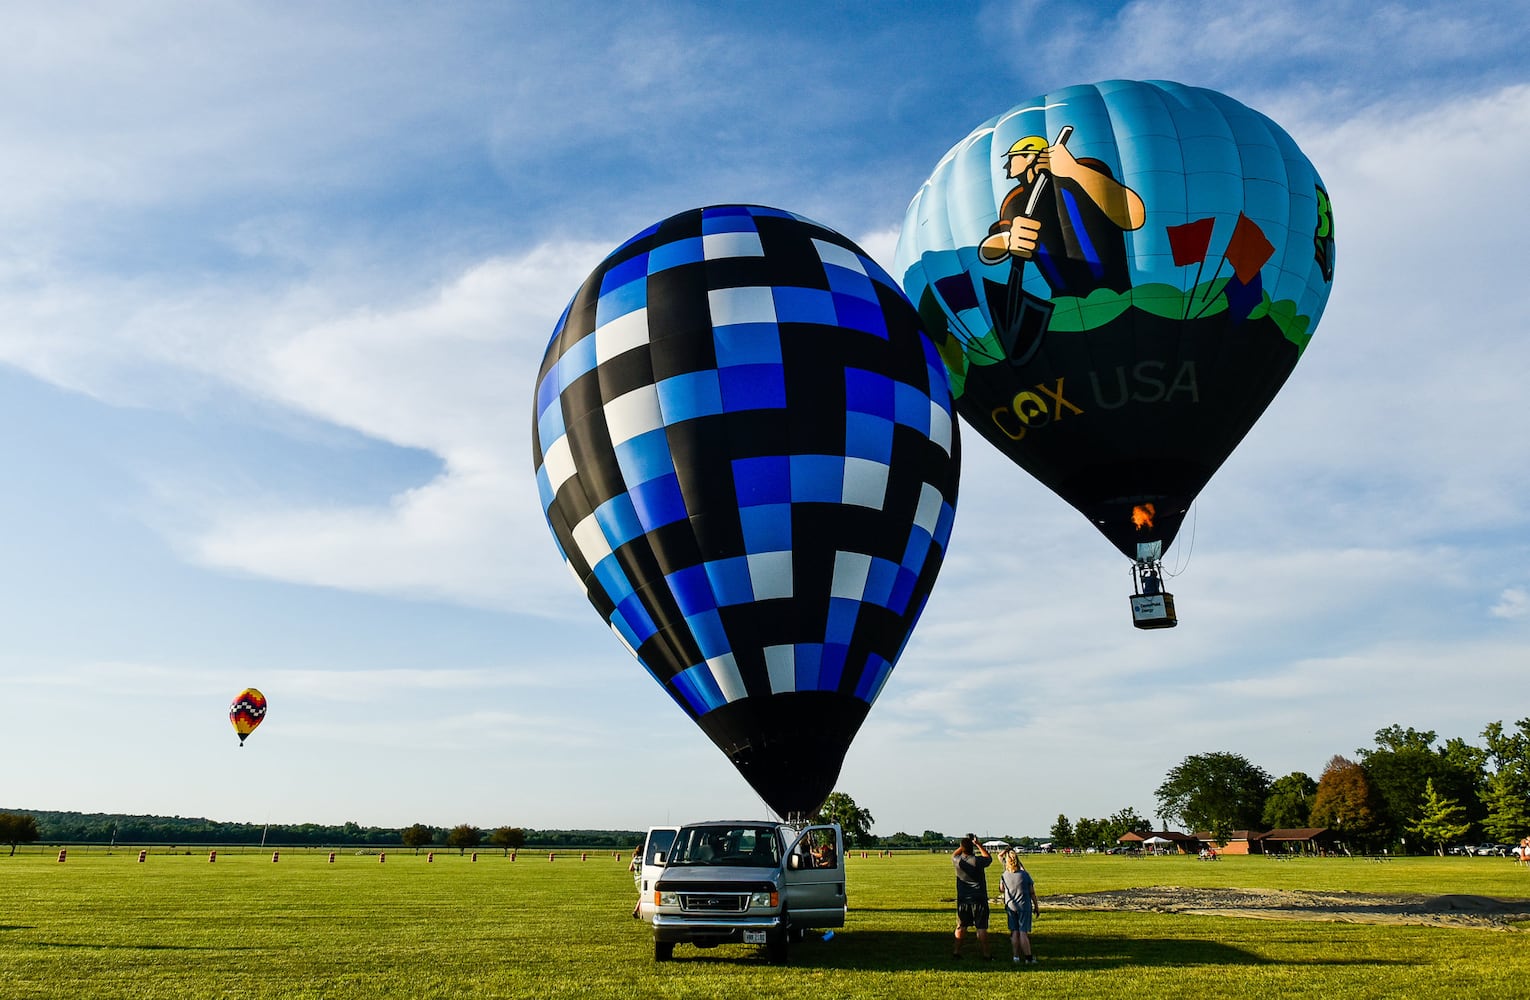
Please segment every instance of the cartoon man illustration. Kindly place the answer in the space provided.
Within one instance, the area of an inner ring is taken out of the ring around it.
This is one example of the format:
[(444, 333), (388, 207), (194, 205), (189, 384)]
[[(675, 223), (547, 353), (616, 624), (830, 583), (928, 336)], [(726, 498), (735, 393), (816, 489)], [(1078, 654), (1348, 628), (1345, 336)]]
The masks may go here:
[(1007, 176), (1017, 183), (1002, 202), (998, 219), (990, 228), (990, 235), (980, 244), (979, 253), (984, 262), (998, 263), (1009, 257), (1017, 273), (1027, 260), (1033, 261), (1054, 295), (1083, 296), (1101, 287), (1123, 292), (1130, 288), (1124, 232), (1140, 228), (1146, 219), (1142, 197), (1115, 179), (1108, 166), (1097, 158), (1075, 158), (1065, 145), (1073, 129), (1068, 125), (1050, 147), (1041, 136), (1028, 136), (1014, 143), (1005, 153)]

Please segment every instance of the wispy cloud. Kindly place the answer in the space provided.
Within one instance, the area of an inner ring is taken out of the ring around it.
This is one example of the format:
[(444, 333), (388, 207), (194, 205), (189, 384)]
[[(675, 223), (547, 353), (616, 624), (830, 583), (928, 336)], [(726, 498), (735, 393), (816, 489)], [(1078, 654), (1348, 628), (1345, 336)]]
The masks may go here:
[[(1182, 627), (1150, 636), (1129, 626), (1125, 564), (1084, 519), (969, 432), (954, 542), (922, 622), (847, 761), (843, 785), (893, 830), (1008, 823), (1036, 833), (1058, 812), (1098, 815), (1147, 800), (1166, 769), (1187, 753), (1231, 748), (1276, 772), (1314, 769), (1393, 721), (1471, 738), (1523, 676), (1530, 440), (1520, 429), (1530, 356), (1517, 332), (1530, 301), (1518, 271), (1526, 221), (1512, 209), (1530, 163), (1529, 23), (1514, 4), (1220, 3), (984, 4), (969, 13), (894, 4), (871, 26), (849, 9), (600, 6), (562, 17), (528, 4), (356, 5), (282, 9), (248, 3), (54, 6), (26, 0), (7, 12), (0, 209), (0, 363), (76, 393), (70, 417), (124, 427), (122, 454), (34, 454), (26, 464), (51, 490), (14, 481), (0, 510), (13, 532), (43, 531), (40, 506), (67, 492), (71, 519), (106, 508), (112, 523), (58, 527), (69, 556), (0, 578), (11, 594), (72, 593), (115, 573), (145, 593), (107, 627), (92, 601), (58, 602), (36, 644), (7, 649), (5, 724), (15, 730), (64, 717), (150, 758), (211, 746), (169, 785), (150, 774), (98, 777), (96, 736), (61, 750), (60, 773), (15, 786), (44, 806), (183, 811), (188, 788), (218, 790), (262, 761), (290, 819), (456, 820), (487, 782), (526, 807), (516, 822), (647, 823), (655, 800), (609, 763), (611, 749), (644, 740), (684, 760), (697, 781), (671, 793), (677, 820), (724, 802), (759, 807), (720, 755), (605, 631), (559, 564), (533, 489), (528, 426), (534, 371), (562, 306), (603, 255), (642, 226), (696, 204), (756, 200), (818, 217), (889, 265), (904, 205), (942, 153), (985, 119), (1053, 88), (1112, 77), (1168, 78), (1225, 90), (1285, 124), (1320, 168), (1336, 206), (1339, 271), (1328, 313), (1289, 384), (1207, 489), (1171, 558)], [(234, 753), (220, 706), (252, 680), (282, 697), (257, 752)], [(261, 657), (262, 630), (291, 617), (304, 658)], [(214, 461), (164, 443), (167, 424), (193, 429)], [(506, 751), (463, 777), (449, 767), (473, 747)], [(992, 794), (994, 773), (1018, 760), (1020, 796)], [(222, 592), (215, 626), (189, 636), (206, 611), (199, 583)], [(1438, 684), (1468, 668), (1473, 682), (1442, 701)], [(255, 809), (236, 788), (205, 808)]]
[(1519, 620), (1530, 616), (1530, 591), (1522, 587), (1512, 587), (1504, 590), (1500, 595), (1498, 601), (1488, 610), (1494, 617), (1511, 620)]

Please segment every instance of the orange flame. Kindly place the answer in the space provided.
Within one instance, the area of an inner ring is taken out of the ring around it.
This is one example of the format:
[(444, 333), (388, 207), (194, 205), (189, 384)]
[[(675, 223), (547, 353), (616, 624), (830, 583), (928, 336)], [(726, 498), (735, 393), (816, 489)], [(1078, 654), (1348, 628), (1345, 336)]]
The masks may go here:
[(1153, 528), (1154, 524), (1153, 519), (1156, 513), (1155, 506), (1151, 503), (1134, 506), (1131, 515), (1131, 519), (1136, 529)]

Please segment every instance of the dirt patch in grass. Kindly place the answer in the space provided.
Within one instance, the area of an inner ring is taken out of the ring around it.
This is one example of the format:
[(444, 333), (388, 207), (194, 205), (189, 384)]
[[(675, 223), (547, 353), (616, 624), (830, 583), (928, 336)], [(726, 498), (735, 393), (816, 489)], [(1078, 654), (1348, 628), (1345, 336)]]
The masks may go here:
[(1512, 929), (1512, 924), (1530, 921), (1530, 900), (1493, 898), (1473, 895), (1406, 895), (1342, 892), (1159, 886), (1041, 897), (1042, 907), (1215, 915), (1271, 919)]

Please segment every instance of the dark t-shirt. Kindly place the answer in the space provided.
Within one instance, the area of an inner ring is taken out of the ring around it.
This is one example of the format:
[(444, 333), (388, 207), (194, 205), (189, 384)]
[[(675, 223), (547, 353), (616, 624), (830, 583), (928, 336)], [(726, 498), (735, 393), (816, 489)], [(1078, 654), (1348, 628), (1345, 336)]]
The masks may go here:
[[(1124, 237), (1121, 231), (1073, 180), (1049, 176), (1049, 187), (1040, 198), (1033, 217), (1041, 223), (1038, 246), (1032, 259), (1055, 296), (1084, 296), (1101, 287), (1124, 293), (1131, 285)], [(1032, 188), (1022, 181), (1005, 196), (997, 222), (990, 227), (990, 234), (1008, 230), (1016, 217), (1021, 215)], [(1079, 158), (1079, 165), (1113, 178), (1108, 165), (1094, 158)]]
[(958, 903), (984, 901), (988, 898), (985, 869), (993, 862), (991, 856), (961, 854), (953, 856), (953, 862), (956, 878), (956, 898)]

